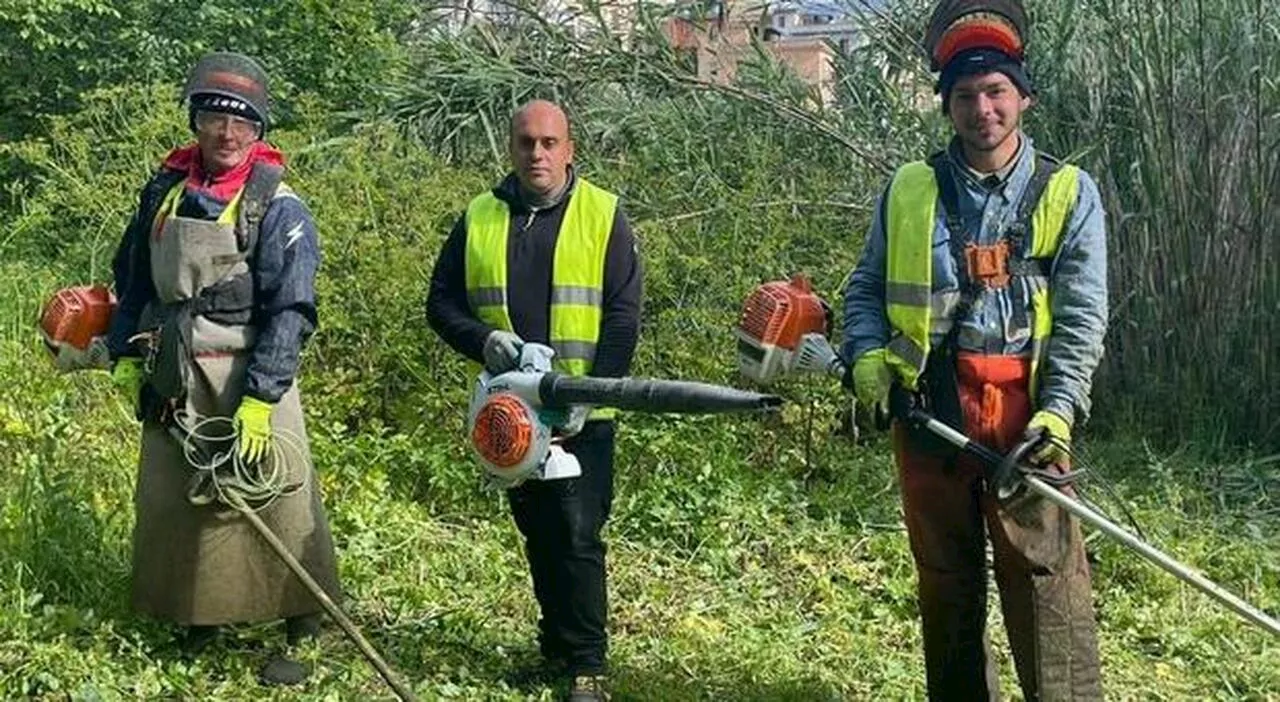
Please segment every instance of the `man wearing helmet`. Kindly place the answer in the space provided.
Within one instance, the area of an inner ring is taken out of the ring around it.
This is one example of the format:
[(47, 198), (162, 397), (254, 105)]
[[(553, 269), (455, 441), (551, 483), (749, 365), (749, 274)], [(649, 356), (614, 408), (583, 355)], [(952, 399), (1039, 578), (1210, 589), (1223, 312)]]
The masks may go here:
[[(320, 258), (316, 228), (308, 209), (283, 180), (283, 155), (263, 140), (268, 124), (267, 75), (257, 63), (241, 54), (217, 52), (204, 56), (193, 69), (183, 93), (195, 142), (171, 151), (146, 186), (112, 264), (119, 303), (108, 334), (113, 379), (135, 402), (142, 429), (133, 547), (132, 604), (137, 611), (187, 627), (180, 643), (191, 654), (211, 643), (221, 625), (283, 619), (290, 646), (319, 632), (321, 607), (244, 518), (218, 501), (208, 473), (196, 471), (183, 447), (199, 447), (204, 463), (231, 455), (247, 471), (283, 475), (286, 493), (260, 510), (261, 517), (334, 600), (340, 596), (331, 537), (311, 465), (296, 378), (301, 348), (317, 324), (313, 282)], [(303, 665), (280, 654), (264, 665), (259, 677), (268, 684), (299, 684), (309, 673)], [(199, 436), (227, 427), (228, 441), (205, 441)]]
[[(862, 405), (884, 409), (894, 385), (905, 389), (943, 421), (997, 450), (1006, 451), (1026, 437), (1042, 439), (1034, 459), (1048, 470), (1066, 471), (1071, 430), (1087, 418), (1092, 375), (1102, 354), (1107, 315), (1105, 221), (1098, 189), (1087, 172), (1038, 152), (1019, 125), (1034, 96), (1024, 61), (1025, 12), (1017, 0), (943, 0), (934, 13), (926, 42), (939, 77), (937, 88), (956, 135), (944, 151), (899, 169), (878, 204), (862, 256), (845, 289), (843, 357), (852, 363), (846, 382)], [(1038, 498), (1000, 505), (977, 462), (941, 447), (924, 432), (896, 422), (893, 434), (907, 528), (917, 571), (928, 687), (930, 699), (996, 699), (1000, 685), (986, 636), (986, 540), (989, 534), (1005, 623), (1023, 693), (1027, 700), (1102, 698), (1089, 570), (1078, 522), (1058, 507)]]

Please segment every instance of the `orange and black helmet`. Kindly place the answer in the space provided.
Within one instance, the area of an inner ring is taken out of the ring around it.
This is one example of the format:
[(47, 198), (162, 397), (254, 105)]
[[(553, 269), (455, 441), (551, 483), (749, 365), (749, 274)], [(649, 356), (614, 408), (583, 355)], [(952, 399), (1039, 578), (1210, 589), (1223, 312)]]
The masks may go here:
[(1025, 40), (1028, 24), (1026, 12), (1019, 0), (940, 0), (933, 12), (925, 38), (925, 46), (929, 54), (931, 70), (941, 72), (934, 90), (942, 95), (942, 111), (947, 112), (951, 89), (959, 79), (970, 75), (999, 72), (1008, 76), (1024, 97), (1035, 93), (1025, 62)]
[(203, 110), (230, 113), (267, 125), (269, 117), (268, 105), (269, 99), (267, 76), (265, 70), (253, 59), (242, 54), (231, 52), (211, 52), (202, 57), (190, 73), (182, 93), (182, 99), (189, 102), (192, 118), (196, 110)]
[(1026, 12), (1020, 0), (940, 0), (932, 13), (925, 38), (925, 47), (929, 54), (931, 71), (940, 71), (960, 53), (973, 49), (985, 49), (999, 51), (1020, 62), (1025, 60), (1025, 41), (1029, 24)]

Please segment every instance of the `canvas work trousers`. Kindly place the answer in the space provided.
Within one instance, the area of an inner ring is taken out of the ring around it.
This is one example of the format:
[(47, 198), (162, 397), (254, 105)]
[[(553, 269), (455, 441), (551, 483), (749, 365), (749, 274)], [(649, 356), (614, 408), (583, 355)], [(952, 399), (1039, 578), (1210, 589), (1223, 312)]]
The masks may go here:
[[(1002, 507), (985, 485), (982, 466), (969, 456), (933, 454), (913, 445), (904, 426), (896, 425), (893, 437), (908, 533), (917, 571), (929, 700), (999, 700), (998, 674), (991, 653), (986, 627), (987, 587), (986, 539), (990, 537), (996, 583), (1019, 682), (1026, 700), (1102, 700), (1098, 651), (1088, 563), (1078, 522), (1061, 508), (1033, 495)], [(960, 354), (957, 359), (958, 388), (966, 435), (1002, 453), (1016, 445), (1032, 413), (1028, 392), (1029, 362), (1020, 357)]]

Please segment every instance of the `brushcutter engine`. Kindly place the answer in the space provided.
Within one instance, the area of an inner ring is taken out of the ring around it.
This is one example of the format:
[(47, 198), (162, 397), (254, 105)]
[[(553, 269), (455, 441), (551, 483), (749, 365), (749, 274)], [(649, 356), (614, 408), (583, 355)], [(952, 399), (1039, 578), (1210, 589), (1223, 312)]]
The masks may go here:
[(58, 291), (47, 302), (42, 310), (40, 327), (44, 344), (49, 351), (57, 368), (64, 372), (89, 369), (107, 369), (111, 365), (105, 337), (116, 305), (115, 295), (104, 285), (70, 287)]
[(608, 407), (641, 412), (699, 414), (760, 411), (776, 408), (783, 402), (780, 397), (698, 382), (636, 378), (603, 378), (567, 375), (551, 371), (554, 350), (542, 344), (527, 343), (522, 346), (518, 369), (495, 375), (483, 370), (477, 379), (470, 404), (468, 430), (474, 455), (495, 484), (510, 488), (530, 479), (551, 480), (581, 476), (581, 467), (576, 458), (562, 448), (561, 440), (579, 432), (593, 407)]
[(844, 370), (844, 363), (837, 355), (828, 338), (831, 330), (831, 310), (828, 304), (813, 292), (811, 284), (804, 275), (796, 275), (789, 281), (776, 281), (763, 284), (756, 288), (745, 301), (736, 330), (738, 366), (742, 375), (760, 384), (768, 384), (781, 377), (795, 373), (816, 373), (840, 377)]

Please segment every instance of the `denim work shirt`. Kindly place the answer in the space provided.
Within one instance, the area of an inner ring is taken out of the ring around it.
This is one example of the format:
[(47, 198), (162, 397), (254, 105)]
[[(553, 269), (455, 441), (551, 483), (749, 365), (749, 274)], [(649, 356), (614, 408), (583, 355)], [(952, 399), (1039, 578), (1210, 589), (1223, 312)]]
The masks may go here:
[[(1037, 409), (1049, 410), (1072, 423), (1083, 422), (1089, 414), (1092, 377), (1102, 355), (1107, 316), (1105, 213), (1096, 184), (1088, 174), (1079, 170), (1078, 196), (1050, 269), (1048, 280), (1053, 321), (1040, 380)], [(1011, 167), (983, 178), (966, 165), (957, 140), (947, 149), (945, 176), (955, 179), (959, 202), (958, 215), (979, 246), (996, 244), (1016, 219), (1018, 206), (1034, 168), (1036, 152), (1029, 136), (1020, 133), (1021, 145)], [(862, 255), (844, 290), (842, 357), (850, 363), (869, 350), (885, 347), (891, 335), (885, 300), (887, 246), (884, 222), (887, 187), (876, 207)], [(1014, 277), (1010, 285), (997, 289), (983, 288), (964, 317), (952, 321), (960, 326), (955, 337), (959, 350), (992, 355), (1029, 356), (1034, 316), (1031, 304), (1032, 280)], [(960, 292), (958, 277), (944, 212), (939, 202), (932, 243), (932, 293)], [(942, 342), (947, 330), (934, 324), (930, 341), (932, 347)]]

